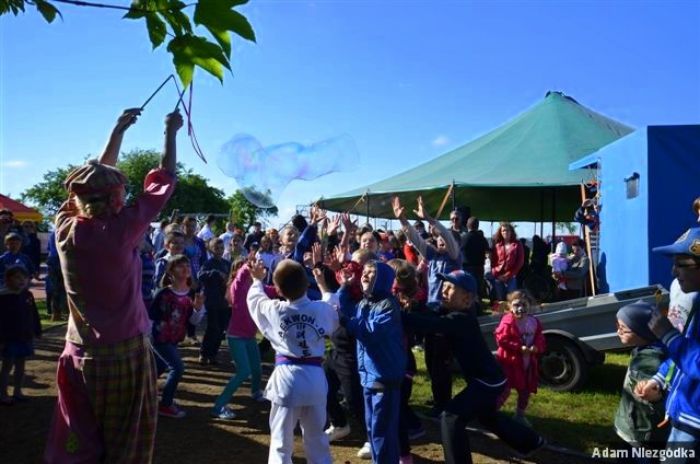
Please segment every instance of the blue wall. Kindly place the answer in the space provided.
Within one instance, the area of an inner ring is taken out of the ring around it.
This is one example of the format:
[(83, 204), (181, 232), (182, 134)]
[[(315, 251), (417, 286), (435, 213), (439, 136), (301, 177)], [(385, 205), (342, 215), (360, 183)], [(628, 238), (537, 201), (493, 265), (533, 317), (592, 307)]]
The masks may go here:
[[(648, 126), (649, 199), (649, 248), (673, 243), (688, 227), (698, 226), (697, 219), (691, 208), (693, 200), (700, 195), (700, 125), (689, 125), (685, 126)], [(650, 283), (662, 283), (668, 289), (672, 279), (671, 272), (671, 262), (669, 258), (652, 253), (650, 259)]]
[[(601, 149), (596, 155), (600, 159), (599, 168), (602, 208), (600, 216), (601, 221), (600, 252), (599, 258), (604, 269), (601, 276), (606, 280), (607, 286), (602, 285), (600, 291), (614, 291), (649, 285), (649, 262), (648, 231), (649, 218), (647, 205), (649, 200), (649, 180), (647, 160), (647, 130), (641, 129)], [(639, 174), (639, 195), (631, 199), (626, 198), (627, 187), (625, 179), (635, 173)]]

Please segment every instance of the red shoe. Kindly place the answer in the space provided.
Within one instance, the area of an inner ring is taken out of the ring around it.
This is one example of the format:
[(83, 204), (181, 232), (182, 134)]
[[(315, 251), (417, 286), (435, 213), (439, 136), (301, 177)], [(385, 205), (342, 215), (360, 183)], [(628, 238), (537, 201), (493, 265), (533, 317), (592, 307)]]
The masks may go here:
[(167, 417), (176, 418), (182, 418), (186, 417), (186, 412), (180, 408), (174, 403), (168, 406), (160, 405), (158, 411), (159, 415)]

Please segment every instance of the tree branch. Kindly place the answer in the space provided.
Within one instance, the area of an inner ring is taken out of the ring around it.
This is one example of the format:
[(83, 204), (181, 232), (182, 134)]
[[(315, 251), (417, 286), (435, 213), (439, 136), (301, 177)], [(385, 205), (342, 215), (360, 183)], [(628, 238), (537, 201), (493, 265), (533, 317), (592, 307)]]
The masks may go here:
[[(78, 6), (82, 6), (102, 8), (130, 11), (151, 12), (151, 13), (165, 11), (169, 10), (150, 10), (133, 6), (129, 7), (118, 5), (104, 4), (100, 3), (88, 2), (80, 0), (52, 0), (52, 2), (69, 4)], [(180, 9), (184, 9), (196, 5), (196, 3), (184, 4)]]

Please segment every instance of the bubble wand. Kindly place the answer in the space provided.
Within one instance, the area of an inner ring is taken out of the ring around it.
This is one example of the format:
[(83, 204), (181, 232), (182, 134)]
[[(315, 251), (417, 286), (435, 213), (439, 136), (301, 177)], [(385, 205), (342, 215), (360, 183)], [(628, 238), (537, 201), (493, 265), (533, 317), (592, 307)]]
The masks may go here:
[(186, 105), (183, 99), (188, 87), (185, 87), (181, 90), (174, 75), (170, 74), (145, 101), (140, 108), (142, 112), (146, 106), (165, 85), (166, 85), (171, 78), (178, 92), (178, 99), (174, 111), (178, 109), (181, 104), (187, 117), (188, 133), (194, 151), (201, 160), (207, 163), (207, 161), (196, 137), (191, 119), (192, 96), (193, 92), (193, 84), (191, 81), (189, 88), (190, 91), (188, 104)]

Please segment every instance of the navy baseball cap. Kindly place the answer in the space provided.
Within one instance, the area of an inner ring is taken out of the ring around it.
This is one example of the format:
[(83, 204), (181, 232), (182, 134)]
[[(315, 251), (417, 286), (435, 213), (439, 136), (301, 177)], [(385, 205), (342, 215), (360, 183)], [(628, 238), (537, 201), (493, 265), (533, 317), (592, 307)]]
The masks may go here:
[(437, 278), (442, 281), (448, 281), (456, 286), (461, 288), (468, 292), (473, 293), (477, 293), (477, 284), (475, 278), (470, 274), (464, 271), (460, 270), (456, 270), (449, 273), (450, 274), (438, 273)]
[(653, 252), (660, 253), (666, 255), (689, 255), (700, 259), (700, 227), (696, 227), (689, 229), (683, 234), (672, 244), (653, 248)]

